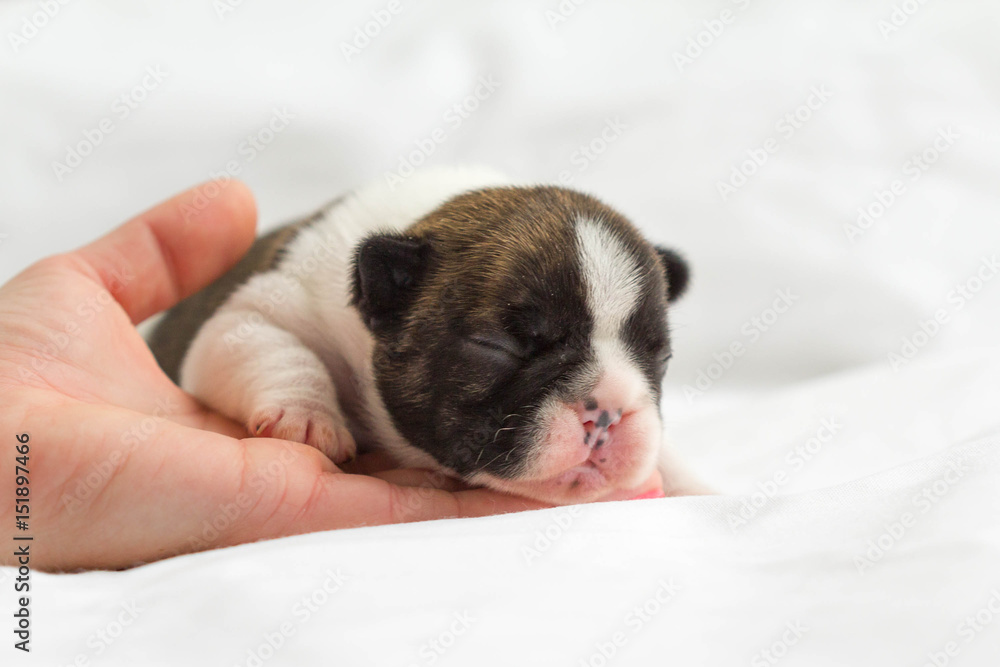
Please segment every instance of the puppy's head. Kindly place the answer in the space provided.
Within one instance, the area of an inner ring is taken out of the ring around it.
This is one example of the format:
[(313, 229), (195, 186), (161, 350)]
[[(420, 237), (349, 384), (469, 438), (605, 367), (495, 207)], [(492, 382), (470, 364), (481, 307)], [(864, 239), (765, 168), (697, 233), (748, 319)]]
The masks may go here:
[(449, 200), (402, 234), (377, 234), (362, 242), (355, 253), (352, 300), (375, 338), (373, 364), (377, 387), (397, 429), (410, 443), (468, 481), (554, 503), (586, 502), (640, 484), (652, 473), (661, 441), (660, 386), (671, 353), (666, 306), (684, 291), (689, 273), (682, 259), (671, 251), (653, 248), (622, 215), (592, 197), (557, 187), (507, 188), (476, 190)]

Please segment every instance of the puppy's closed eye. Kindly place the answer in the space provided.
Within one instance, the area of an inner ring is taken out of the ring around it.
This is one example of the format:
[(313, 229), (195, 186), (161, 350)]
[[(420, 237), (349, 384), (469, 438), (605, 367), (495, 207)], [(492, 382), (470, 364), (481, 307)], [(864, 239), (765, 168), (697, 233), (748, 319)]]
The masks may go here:
[(471, 335), (463, 341), (463, 348), (473, 357), (491, 364), (511, 369), (517, 367), (528, 358), (527, 350), (514, 338), (505, 334), (492, 332)]

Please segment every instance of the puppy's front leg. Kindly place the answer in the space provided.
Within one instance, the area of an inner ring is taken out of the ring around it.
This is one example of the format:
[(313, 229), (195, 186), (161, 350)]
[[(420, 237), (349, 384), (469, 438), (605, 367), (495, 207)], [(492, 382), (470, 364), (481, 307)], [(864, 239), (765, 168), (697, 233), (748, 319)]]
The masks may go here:
[(180, 370), (180, 386), (217, 411), (243, 423), (252, 435), (298, 441), (315, 447), (338, 463), (353, 457), (357, 448), (339, 408), (335, 388), (327, 369), (318, 357), (293, 334), (266, 320), (255, 310), (224, 310), (211, 317), (194, 338)]

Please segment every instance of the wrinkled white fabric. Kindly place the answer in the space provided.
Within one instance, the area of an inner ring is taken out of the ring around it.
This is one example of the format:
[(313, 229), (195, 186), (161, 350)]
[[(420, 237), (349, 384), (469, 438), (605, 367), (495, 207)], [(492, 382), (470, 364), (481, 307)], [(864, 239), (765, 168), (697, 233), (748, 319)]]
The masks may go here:
[[(484, 162), (526, 180), (565, 182), (596, 194), (629, 215), (654, 239), (684, 252), (693, 267), (692, 289), (672, 313), (675, 351), (663, 401), (668, 431), (692, 466), (724, 495), (602, 504), (505, 516), (320, 533), (182, 557), (125, 572), (33, 576), (33, 664), (154, 665), (777, 665), (995, 665), (1000, 655), (1000, 371), (1000, 281), (995, 278), (1000, 241), (1000, 83), (996, 31), (1000, 7), (971, 0), (885, 3), (837, 2), (477, 2), (391, 3), (105, 2), (67, 3), (23, 44), (10, 41), (44, 2), (9, 2), (0, 7), (3, 148), (0, 157), (0, 280), (43, 256), (80, 245), (154, 202), (235, 165), (257, 194), (264, 226), (310, 211), (342, 190), (418, 163)], [(11, 626), (13, 571), (0, 569), (0, 614)], [(277, 118), (272, 141), (258, 150), (245, 141)]]

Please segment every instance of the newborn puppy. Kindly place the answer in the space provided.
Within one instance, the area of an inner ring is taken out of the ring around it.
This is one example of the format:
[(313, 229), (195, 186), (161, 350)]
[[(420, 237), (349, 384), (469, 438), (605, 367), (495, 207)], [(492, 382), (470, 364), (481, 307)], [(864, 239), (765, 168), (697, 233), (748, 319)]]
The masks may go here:
[(591, 501), (642, 485), (660, 462), (667, 495), (705, 492), (672, 455), (663, 438), (659, 402), (662, 379), (671, 353), (666, 309), (685, 289), (689, 271), (677, 253), (651, 246), (623, 216), (589, 195), (551, 186), (513, 187), (499, 174), (480, 169), (438, 169), (416, 174), (394, 188), (379, 183), (340, 198), (316, 214), (261, 237), (239, 264), (217, 282), (179, 304), (160, 322), (148, 341), (161, 366), (180, 386), (216, 410), (245, 424), (251, 434), (303, 442), (319, 449), (337, 463), (355, 456), (356, 448), (387, 450), (400, 465), (440, 470), (474, 484), (560, 504)]

